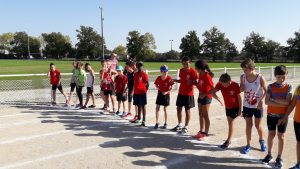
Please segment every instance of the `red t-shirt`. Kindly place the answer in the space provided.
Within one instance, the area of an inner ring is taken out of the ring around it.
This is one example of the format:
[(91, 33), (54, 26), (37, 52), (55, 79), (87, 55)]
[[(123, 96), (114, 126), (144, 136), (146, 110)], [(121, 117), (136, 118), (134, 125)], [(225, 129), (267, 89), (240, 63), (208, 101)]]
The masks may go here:
[[(109, 72), (109, 70), (103, 73), (103, 80), (105, 80), (108, 82), (106, 83), (105, 84), (102, 80), (101, 84), (100, 84), (103, 89), (104, 90), (108, 91), (106, 90), (112, 90), (111, 86), (111, 82), (112, 84), (113, 82), (111, 75), (107, 72)], [(100, 75), (102, 74), (103, 70), (100, 70)]]
[(116, 93), (123, 93), (125, 88), (125, 86), (128, 82), (127, 77), (126, 75), (118, 75), (117, 77), (116, 75), (115, 81)]
[(188, 96), (193, 96), (194, 94), (194, 89), (193, 82), (198, 79), (198, 75), (195, 69), (191, 68), (186, 72), (184, 69), (185, 68), (181, 68), (179, 74), (180, 80), (179, 95)]
[(134, 73), (134, 94), (143, 94), (147, 93), (146, 84), (148, 81), (148, 75), (143, 71), (139, 73), (139, 72)]
[(238, 100), (238, 96), (240, 93), (240, 88), (237, 82), (231, 81), (231, 83), (228, 87), (224, 87), (220, 82), (218, 82), (215, 88), (218, 92), (220, 90), (223, 96), (225, 104), (225, 107), (229, 109), (234, 108), (238, 108), (239, 106)]
[[(200, 93), (204, 93), (202, 94), (209, 92), (211, 89), (213, 85), (212, 77), (210, 76), (208, 72), (204, 72), (206, 73), (204, 75), (200, 75), (199, 73), (198, 83), (197, 81), (197, 87)], [(212, 98), (212, 94), (210, 94), (206, 96), (209, 98)]]
[(57, 69), (53, 70), (55, 71), (50, 71), (50, 83), (53, 85), (58, 85), (58, 84), (60, 77), (60, 71)]
[[(162, 76), (158, 76), (154, 83), (154, 84), (158, 86), (158, 91), (161, 92), (165, 92), (169, 91), (171, 87), (174, 83), (174, 81), (173, 81), (171, 76), (168, 75), (164, 81), (161, 77)], [(165, 94), (170, 94), (170, 92), (169, 92)]]

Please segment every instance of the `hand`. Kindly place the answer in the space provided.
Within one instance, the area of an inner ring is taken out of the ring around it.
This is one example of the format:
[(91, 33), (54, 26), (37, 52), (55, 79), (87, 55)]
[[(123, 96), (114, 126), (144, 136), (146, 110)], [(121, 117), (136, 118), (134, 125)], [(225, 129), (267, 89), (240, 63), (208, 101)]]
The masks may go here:
[(166, 95), (166, 92), (162, 92), (163, 95)]
[(281, 125), (286, 124), (287, 120), (288, 122), (288, 117), (286, 114), (284, 117), (278, 120), (278, 125)]
[(257, 107), (262, 113), (263, 109), (263, 101), (260, 101), (257, 106)]
[(223, 102), (221, 101), (219, 101), (220, 105), (223, 106), (224, 106)]
[(200, 94), (199, 97), (201, 99), (205, 98), (205, 95)]

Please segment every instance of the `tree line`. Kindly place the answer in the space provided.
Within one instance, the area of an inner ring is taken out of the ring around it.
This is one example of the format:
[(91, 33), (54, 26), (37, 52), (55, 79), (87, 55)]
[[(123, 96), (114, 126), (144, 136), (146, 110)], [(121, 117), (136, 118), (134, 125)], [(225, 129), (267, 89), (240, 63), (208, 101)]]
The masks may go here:
[(255, 32), (251, 32), (243, 41), (243, 47), (241, 51), (238, 51), (236, 46), (226, 37), (225, 33), (220, 31), (217, 27), (213, 27), (202, 34), (203, 38), (201, 42), (196, 30), (189, 31), (182, 39), (179, 47), (181, 51), (170, 50), (164, 53), (159, 53), (155, 52), (156, 46), (154, 35), (148, 32), (143, 34), (135, 30), (129, 32), (126, 38), (127, 42), (126, 46), (119, 45), (112, 50), (107, 49), (104, 38), (104, 44), (102, 44), (102, 37), (91, 27), (85, 26), (81, 26), (76, 30), (78, 43), (73, 46), (70, 37), (59, 32), (44, 33), (37, 37), (29, 36), (26, 32), (4, 33), (0, 35), (0, 53), (13, 55), (18, 58), (23, 58), (28, 59), (28, 43), (30, 52), (36, 58), (40, 58), (44, 57), (58, 59), (68, 58), (89, 59), (100, 59), (102, 52), (102, 45), (104, 45), (104, 52), (108, 55), (112, 52), (124, 57), (128, 56), (137, 60), (152, 61), (174, 61), (178, 60), (183, 56), (188, 56), (194, 59), (204, 59), (215, 62), (218, 61), (237, 61), (248, 57), (258, 62), (300, 62), (300, 30), (295, 32), (293, 37), (288, 38), (286, 47), (277, 42), (269, 39)]

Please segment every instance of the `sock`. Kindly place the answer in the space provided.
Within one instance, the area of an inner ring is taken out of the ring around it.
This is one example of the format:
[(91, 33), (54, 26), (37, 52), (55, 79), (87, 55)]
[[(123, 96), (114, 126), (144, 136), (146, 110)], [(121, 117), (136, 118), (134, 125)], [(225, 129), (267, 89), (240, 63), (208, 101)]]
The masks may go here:
[(180, 123), (177, 125), (181, 127), (182, 125), (182, 123)]

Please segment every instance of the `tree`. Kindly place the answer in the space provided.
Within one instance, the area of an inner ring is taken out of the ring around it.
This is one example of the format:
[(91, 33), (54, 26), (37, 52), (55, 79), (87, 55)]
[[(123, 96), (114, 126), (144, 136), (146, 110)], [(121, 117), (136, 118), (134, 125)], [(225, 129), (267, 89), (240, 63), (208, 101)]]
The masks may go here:
[(288, 51), (288, 56), (294, 60), (295, 62), (295, 60), (300, 61), (300, 29), (299, 31), (294, 33), (295, 38), (290, 38), (287, 40), (288, 46), (289, 44)]
[(189, 31), (187, 35), (181, 39), (180, 49), (182, 50), (182, 56), (188, 56), (192, 59), (196, 58), (201, 55), (200, 54), (201, 47), (200, 46), (200, 41), (197, 35), (196, 31)]
[[(80, 26), (80, 30), (76, 30), (77, 34), (77, 38), (79, 42), (76, 45), (78, 54), (80, 58), (87, 57), (89, 57), (93, 59), (98, 58), (102, 52), (102, 38), (92, 27)], [(104, 50), (106, 50), (105, 41), (104, 43)]]
[(142, 35), (137, 31), (132, 31), (128, 33), (126, 48), (127, 46), (127, 51), (131, 58), (139, 60), (143, 60), (144, 59), (149, 60), (153, 60), (155, 57), (155, 52), (152, 50), (156, 48), (154, 36), (150, 33), (148, 32), (143, 35)]
[(4, 33), (1, 35), (0, 36), (0, 50), (5, 50), (10, 51), (11, 47), (11, 42), (12, 42), (14, 38), (14, 34), (9, 32), (10, 33)]
[(53, 32), (49, 34), (43, 33), (42, 36), (45, 43), (45, 45), (44, 54), (48, 57), (53, 58), (60, 59), (64, 57), (67, 57), (72, 49), (70, 38), (67, 36), (62, 35), (62, 33), (58, 32)]
[(237, 55), (237, 51), (235, 46), (234, 44), (230, 42), (230, 40), (225, 37), (225, 33), (223, 33), (216, 28), (217, 27), (212, 27), (209, 31), (205, 31), (202, 35), (204, 38), (203, 45), (202, 43), (203, 56), (205, 57), (212, 58), (213, 62), (215, 62), (217, 58), (218, 59), (224, 59), (226, 56), (226, 60), (231, 60)]
[[(12, 47), (11, 50), (12, 53), (16, 54), (18, 58), (22, 58), (24, 57), (28, 59), (29, 59), (28, 52), (28, 34), (25, 32), (17, 32), (14, 34), (14, 38), (12, 42), (10, 43)], [(29, 45), (30, 53), (38, 53), (40, 52), (40, 48), (41, 46), (40, 42), (38, 38), (30, 37), (29, 38)]]
[(121, 45), (120, 45), (118, 46), (115, 48), (114, 48), (112, 52), (118, 54), (116, 55), (126, 56), (127, 54), (126, 49), (127, 48)]
[(257, 33), (251, 32), (250, 36), (247, 36), (245, 40), (243, 42), (244, 46), (242, 50), (248, 57), (255, 60), (255, 62), (258, 62), (258, 58), (263, 57), (264, 53), (265, 45), (265, 37), (264, 37)]
[(275, 59), (273, 58), (280, 55), (280, 51), (281, 47), (279, 43), (272, 40), (267, 40), (269, 41), (265, 42), (264, 49), (264, 54), (266, 57), (266, 62), (271, 62), (272, 59)]

